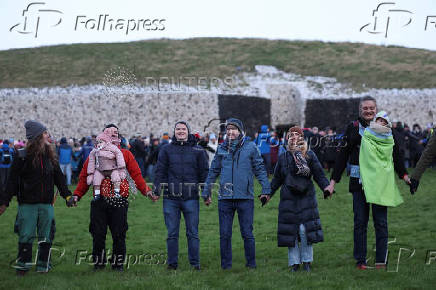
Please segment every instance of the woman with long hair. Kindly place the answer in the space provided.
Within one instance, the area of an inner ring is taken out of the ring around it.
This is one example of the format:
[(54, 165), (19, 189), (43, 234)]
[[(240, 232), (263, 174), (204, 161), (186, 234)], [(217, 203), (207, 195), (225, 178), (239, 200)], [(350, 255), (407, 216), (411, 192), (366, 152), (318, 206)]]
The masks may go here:
[(55, 152), (50, 143), (50, 136), (45, 126), (36, 121), (26, 121), (25, 126), (28, 142), (25, 149), (20, 149), (16, 158), (14, 158), (6, 189), (0, 196), (0, 215), (5, 211), (13, 196), (17, 195), (18, 209), (16, 224), (16, 231), (19, 235), (18, 256), (16, 262), (17, 275), (25, 275), (32, 266), (32, 245), (35, 237), (38, 237), (38, 255), (36, 265), (37, 272), (45, 273), (50, 270), (49, 255), (54, 233), (53, 229), (54, 211), (53, 205), (55, 200), (54, 185), (58, 188), (61, 196), (65, 198), (69, 207), (74, 206), (76, 202), (66, 184), (65, 178), (60, 168)]

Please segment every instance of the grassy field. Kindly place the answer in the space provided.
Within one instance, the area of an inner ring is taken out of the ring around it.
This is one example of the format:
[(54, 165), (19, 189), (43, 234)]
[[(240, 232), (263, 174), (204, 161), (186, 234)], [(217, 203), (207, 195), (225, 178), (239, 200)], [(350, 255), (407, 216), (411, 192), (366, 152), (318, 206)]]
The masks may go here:
[(183, 40), (170, 40), (164, 39), (125, 43), (97, 44), (80, 44), (0, 51), (0, 88), (60, 86), (93, 84), (102, 83), (105, 73), (119, 67), (132, 72), (140, 83), (146, 82), (146, 78), (173, 77), (177, 79), (191, 77), (230, 77), (240, 71), (253, 71), (255, 65), (272, 65), (284, 71), (309, 76), (317, 76), (336, 77), (340, 82), (348, 83), (356, 89), (362, 89), (362, 86), (378, 88), (423, 88), (436, 87), (436, 52), (424, 50), (389, 46), (389, 47), (352, 43), (335, 43), (292, 41), (274, 41), (261, 39), (196, 38)]
[[(264, 209), (256, 202), (254, 229), (256, 241), (257, 270), (246, 270), (242, 244), (237, 221), (234, 225), (233, 238), (233, 269), (227, 272), (220, 269), (218, 216), (216, 199), (209, 208), (202, 205), (200, 211), (201, 262), (203, 270), (199, 272), (191, 270), (187, 258), (187, 248), (183, 225), (181, 229), (179, 267), (178, 271), (167, 271), (165, 265), (132, 265), (123, 273), (114, 272), (109, 269), (94, 273), (91, 266), (84, 263), (75, 265), (77, 250), (91, 250), (92, 240), (88, 232), (90, 195), (85, 196), (77, 208), (67, 209), (62, 199), (58, 199), (55, 207), (57, 230), (54, 246), (66, 252), (61, 259), (55, 251), (53, 255), (54, 269), (48, 274), (42, 275), (33, 271), (24, 277), (16, 277), (9, 263), (15, 259), (17, 248), (17, 236), (12, 232), (17, 204), (14, 200), (10, 207), (0, 219), (2, 238), (0, 249), (0, 289), (119, 289), (123, 287), (142, 289), (248, 289), (323, 288), (412, 289), (433, 288), (436, 281), (436, 261), (426, 264), (428, 250), (436, 251), (436, 222), (435, 207), (436, 170), (428, 170), (421, 182), (420, 191), (414, 196), (410, 195), (405, 185), (399, 184), (406, 203), (389, 210), (390, 263), (387, 271), (379, 270), (360, 271), (355, 269), (352, 253), (353, 237), (353, 219), (351, 195), (347, 193), (347, 177), (337, 187), (337, 193), (332, 200), (323, 200), (319, 192), (319, 207), (326, 242), (314, 245), (313, 273), (290, 273), (287, 266), (287, 249), (276, 247), (277, 212), (278, 194)], [(127, 234), (127, 253), (133, 255), (166, 253), (166, 230), (164, 225), (161, 200), (156, 204), (138, 195), (131, 203), (129, 209), (129, 230)], [(374, 263), (374, 230), (370, 219), (368, 238), (369, 265)], [(111, 240), (108, 234), (107, 248), (111, 248)], [(399, 249), (403, 248), (399, 262), (397, 264)]]

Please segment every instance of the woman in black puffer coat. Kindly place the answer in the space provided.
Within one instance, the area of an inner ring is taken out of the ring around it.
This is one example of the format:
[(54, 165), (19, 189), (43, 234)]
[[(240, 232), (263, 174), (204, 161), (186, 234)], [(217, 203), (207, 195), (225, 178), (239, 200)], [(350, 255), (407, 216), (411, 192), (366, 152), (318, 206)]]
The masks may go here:
[(312, 151), (307, 151), (307, 145), (302, 139), (303, 133), (300, 127), (293, 127), (289, 129), (287, 138), (288, 142), (287, 151), (279, 156), (278, 162), (275, 168), (274, 175), (271, 185), (273, 195), (281, 186), (278, 220), (278, 247), (288, 247), (288, 260), (293, 272), (297, 271), (302, 262), (304, 270), (310, 271), (310, 264), (313, 260), (313, 251), (312, 244), (323, 241), (323, 236), (317, 204), (316, 194), (314, 185), (311, 179), (312, 176), (320, 188), (324, 190), (329, 184), (321, 165), (316, 156)]

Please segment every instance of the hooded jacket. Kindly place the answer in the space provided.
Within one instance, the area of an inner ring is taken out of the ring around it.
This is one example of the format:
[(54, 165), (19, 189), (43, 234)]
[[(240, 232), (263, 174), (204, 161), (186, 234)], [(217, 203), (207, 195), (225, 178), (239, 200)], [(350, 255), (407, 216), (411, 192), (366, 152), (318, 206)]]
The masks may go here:
[(262, 125), (261, 128), (260, 132), (255, 140), (255, 144), (259, 147), (261, 155), (262, 154), (270, 154), (271, 136), (268, 131), (268, 126), (266, 125)]
[(156, 189), (156, 194), (160, 195), (162, 189), (163, 191), (163, 197), (168, 199), (179, 200), (185, 200), (198, 199), (199, 195), (199, 185), (205, 182), (208, 172), (208, 163), (205, 150), (200, 146), (196, 144), (195, 137), (189, 133), (187, 141), (178, 141), (174, 135), (171, 143), (163, 146), (159, 151), (158, 160), (156, 166), (154, 184)]
[(254, 199), (254, 175), (258, 179), (262, 187), (262, 194), (270, 194), (271, 190), (263, 160), (258, 149), (254, 143), (250, 141), (250, 137), (243, 137), (238, 143), (235, 148), (229, 144), (229, 139), (219, 145), (211, 165), (206, 182), (202, 197), (206, 199), (210, 197), (213, 185), (218, 176), (220, 176), (219, 193), (219, 199)]
[(59, 159), (59, 163), (62, 165), (70, 164), (72, 160), (72, 154), (73, 154), (71, 146), (67, 144), (67, 139), (64, 137), (62, 137), (60, 143), (60, 145), (57, 151), (58, 153)]

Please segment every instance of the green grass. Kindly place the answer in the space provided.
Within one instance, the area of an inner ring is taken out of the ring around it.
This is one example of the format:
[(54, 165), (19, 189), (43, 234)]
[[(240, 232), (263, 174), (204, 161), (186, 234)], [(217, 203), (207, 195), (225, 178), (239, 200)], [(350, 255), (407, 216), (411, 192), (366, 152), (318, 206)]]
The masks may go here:
[[(331, 288), (412, 289), (433, 288), (436, 281), (436, 260), (429, 265), (425, 265), (427, 250), (436, 250), (436, 221), (435, 216), (436, 200), (434, 196), (436, 184), (436, 171), (429, 169), (422, 179), (419, 192), (414, 196), (410, 195), (405, 185), (399, 184), (406, 203), (388, 211), (390, 240), (397, 240), (388, 247), (391, 253), (389, 271), (359, 271), (355, 269), (352, 253), (353, 237), (353, 219), (351, 194), (347, 193), (348, 179), (344, 179), (337, 187), (337, 193), (332, 200), (323, 200), (319, 194), (319, 208), (325, 236), (325, 242), (314, 245), (313, 273), (289, 273), (287, 266), (287, 248), (277, 248), (276, 241), (278, 194), (264, 209), (256, 201), (254, 228), (258, 269), (249, 271), (244, 266), (243, 244), (236, 219), (233, 233), (233, 270), (223, 272), (220, 268), (218, 216), (216, 199), (209, 208), (201, 204), (200, 215), (201, 263), (203, 268), (201, 272), (192, 271), (187, 260), (187, 247), (184, 226), (181, 227), (180, 238), (179, 270), (168, 272), (165, 265), (134, 265), (123, 273), (115, 273), (108, 269), (94, 274), (91, 266), (85, 264), (75, 265), (76, 250), (92, 250), (92, 239), (88, 232), (90, 195), (85, 196), (77, 208), (67, 209), (62, 199), (58, 199), (55, 208), (57, 227), (55, 246), (65, 250), (65, 256), (60, 260), (55, 253), (53, 261), (57, 264), (49, 274), (42, 275), (32, 271), (25, 277), (17, 277), (8, 263), (16, 258), (17, 236), (12, 232), (17, 206), (15, 200), (0, 219), (2, 242), (0, 246), (0, 289), (119, 289), (123, 287), (142, 289), (230, 289)], [(163, 219), (161, 200), (156, 204), (138, 195), (130, 204), (128, 217), (127, 250), (128, 254), (166, 253), (166, 231)], [(374, 231), (371, 218), (368, 233), (368, 250), (371, 264), (374, 260)], [(399, 247), (415, 249), (415, 254), (408, 260), (409, 252), (403, 252), (397, 272), (388, 272), (395, 270)], [(107, 248), (111, 248), (111, 239), (108, 234)], [(260, 189), (257, 183), (256, 192)]]
[(436, 52), (426, 50), (405, 48), (393, 46), (386, 47), (354, 43), (335, 43), (254, 39), (208, 38), (193, 38), (195, 39), (175, 40), (162, 39), (125, 43), (97, 44), (78, 44), (0, 51), (0, 88), (82, 85), (101, 83), (106, 72), (121, 67), (134, 73), (139, 83), (146, 83), (146, 78), (173, 77), (177, 79), (191, 77), (230, 77), (237, 73), (237, 66), (243, 71), (253, 71), (255, 65), (272, 65), (284, 71), (309, 76), (317, 76), (336, 77), (340, 82), (348, 83), (356, 89), (362, 89), (362, 85), (375, 88), (423, 88), (436, 87)]

